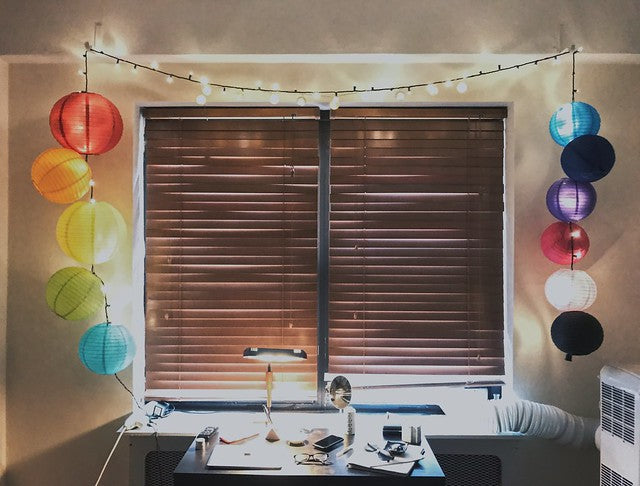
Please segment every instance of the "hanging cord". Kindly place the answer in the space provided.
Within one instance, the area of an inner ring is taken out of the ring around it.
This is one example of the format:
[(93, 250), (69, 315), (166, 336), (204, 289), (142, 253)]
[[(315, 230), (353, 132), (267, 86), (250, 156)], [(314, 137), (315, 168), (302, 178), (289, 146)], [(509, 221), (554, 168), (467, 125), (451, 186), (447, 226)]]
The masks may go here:
[(576, 53), (579, 52), (575, 50), (573, 45), (572, 48), (572, 89), (571, 98), (573, 103), (575, 100), (575, 94), (577, 91), (575, 87), (575, 80), (576, 74), (575, 70), (576, 60)]
[(83, 73), (85, 81), (85, 84), (84, 93), (88, 93), (88, 54), (89, 50), (85, 50), (84, 55), (83, 53), (84, 61), (84, 69)]
[(575, 254), (574, 247), (574, 242), (573, 227), (572, 222), (569, 222), (570, 240), (571, 259), (570, 268), (573, 272), (574, 268), (574, 260), (576, 256)]

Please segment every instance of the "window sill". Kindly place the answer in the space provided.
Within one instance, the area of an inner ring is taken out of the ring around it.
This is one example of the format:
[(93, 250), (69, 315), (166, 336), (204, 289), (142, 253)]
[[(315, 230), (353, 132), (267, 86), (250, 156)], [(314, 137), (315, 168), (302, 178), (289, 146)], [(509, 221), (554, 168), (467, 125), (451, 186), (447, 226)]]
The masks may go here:
[[(442, 407), (445, 411), (445, 415), (392, 414), (387, 418), (384, 414), (357, 413), (356, 418), (356, 438), (358, 430), (369, 430), (381, 427), (386, 424), (400, 424), (421, 425), (423, 434), (428, 438), (467, 438), (472, 439), (495, 438), (512, 438), (522, 436), (516, 433), (496, 433), (492, 417), (493, 410), (488, 405), (482, 409), (476, 407), (463, 413)], [(236, 427), (244, 429), (251, 428), (258, 431), (266, 430), (264, 414), (255, 412), (219, 411), (191, 413), (179, 411), (174, 411), (165, 418), (156, 420), (153, 427), (148, 426), (138, 429), (127, 431), (128, 436), (147, 436), (156, 433), (161, 436), (171, 436), (180, 437), (196, 435), (207, 426), (216, 425), (223, 429)], [(287, 431), (294, 435), (302, 429), (324, 428), (337, 435), (343, 435), (345, 427), (345, 415), (333, 410), (326, 412), (310, 412), (272, 411), (272, 419), (275, 427), (281, 435), (287, 436)]]

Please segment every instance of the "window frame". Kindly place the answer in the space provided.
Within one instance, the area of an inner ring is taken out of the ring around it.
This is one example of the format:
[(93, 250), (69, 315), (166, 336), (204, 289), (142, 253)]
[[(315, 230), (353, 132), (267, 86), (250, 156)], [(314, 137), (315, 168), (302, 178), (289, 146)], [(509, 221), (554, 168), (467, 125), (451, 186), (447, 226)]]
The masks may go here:
[[(484, 376), (459, 377), (431, 375), (430, 380), (420, 380), (418, 375), (398, 383), (396, 375), (391, 375), (396, 382), (371, 384), (359, 379), (354, 375), (350, 378), (352, 383), (366, 391), (370, 389), (403, 387), (403, 394), (410, 394), (426, 387), (435, 387), (457, 385), (467, 388), (488, 388), (498, 384), (509, 394), (513, 389), (513, 358), (514, 242), (514, 211), (515, 205), (514, 182), (514, 147), (511, 138), (513, 131), (513, 103), (509, 102), (488, 103), (409, 103), (400, 105), (383, 103), (350, 103), (342, 106), (357, 108), (450, 108), (455, 107), (478, 108), (506, 108), (508, 114), (504, 120), (503, 180), (504, 184), (503, 239), (503, 296), (504, 316), (503, 329), (504, 375), (486, 380)], [(132, 332), (138, 348), (132, 367), (132, 382), (133, 394), (136, 400), (145, 400), (145, 265), (145, 208), (144, 149), (145, 121), (143, 110), (147, 108), (177, 108), (194, 105), (186, 104), (159, 102), (136, 105), (134, 147), (133, 154), (132, 189)], [(328, 371), (329, 282), (328, 278), (329, 258), (329, 237), (330, 149), (322, 151), (331, 145), (323, 143), (323, 136), (330, 140), (330, 110), (320, 105), (319, 147), (320, 146), (318, 201), (318, 339), (317, 396), (314, 402), (295, 402), (294, 408), (325, 408), (327, 404), (325, 386), (333, 377)], [(253, 407), (263, 401), (236, 401), (205, 400), (178, 402), (187, 408), (241, 408)], [(271, 106), (267, 104), (248, 103), (211, 103), (207, 105), (213, 108), (235, 107), (250, 108)], [(366, 398), (362, 403), (376, 403), (376, 399)], [(281, 107), (296, 107), (282, 103)], [(275, 408), (279, 404), (274, 400)], [(323, 179), (329, 183), (322, 184)]]

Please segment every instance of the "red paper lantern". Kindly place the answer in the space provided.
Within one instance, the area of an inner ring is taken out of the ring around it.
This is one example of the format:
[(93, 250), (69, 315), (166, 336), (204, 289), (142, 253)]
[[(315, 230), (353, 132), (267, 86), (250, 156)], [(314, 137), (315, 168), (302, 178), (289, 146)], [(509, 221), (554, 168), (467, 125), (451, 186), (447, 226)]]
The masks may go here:
[(52, 133), (55, 138), (62, 146), (86, 155), (96, 155), (104, 153), (113, 148), (120, 140), (123, 129), (123, 125), (121, 115), (113, 103), (97, 93), (85, 92), (75, 92), (67, 95), (56, 102), (50, 113), (49, 122)]
[(548, 259), (558, 264), (564, 265), (572, 263), (572, 252), (574, 262), (581, 260), (589, 250), (589, 239), (585, 230), (575, 223), (556, 222), (548, 226), (543, 233), (541, 237), (541, 247), (544, 254)]

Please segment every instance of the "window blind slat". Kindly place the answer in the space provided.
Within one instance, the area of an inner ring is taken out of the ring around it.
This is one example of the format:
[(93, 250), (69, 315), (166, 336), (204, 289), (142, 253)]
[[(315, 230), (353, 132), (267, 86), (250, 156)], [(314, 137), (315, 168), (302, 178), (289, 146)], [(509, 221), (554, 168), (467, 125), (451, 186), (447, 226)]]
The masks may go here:
[[(191, 390), (235, 390), (239, 396), (259, 398), (263, 395), (265, 363), (242, 359), (242, 351), (249, 346), (303, 348), (309, 356), (305, 363), (274, 365), (276, 380), (285, 379), (307, 392), (315, 387), (317, 354), (316, 307), (317, 173), (318, 159), (316, 110), (278, 109), (234, 109), (230, 108), (176, 109), (145, 108), (145, 150), (146, 328), (146, 388), (154, 393), (164, 390), (178, 400), (192, 395)], [(255, 390), (254, 395), (246, 395), (246, 390)]]
[(372, 109), (359, 108), (332, 111), (331, 132), (332, 143), (330, 260), (329, 373), (403, 374), (500, 375), (504, 374), (503, 325), (503, 136), (505, 111), (501, 109)]

